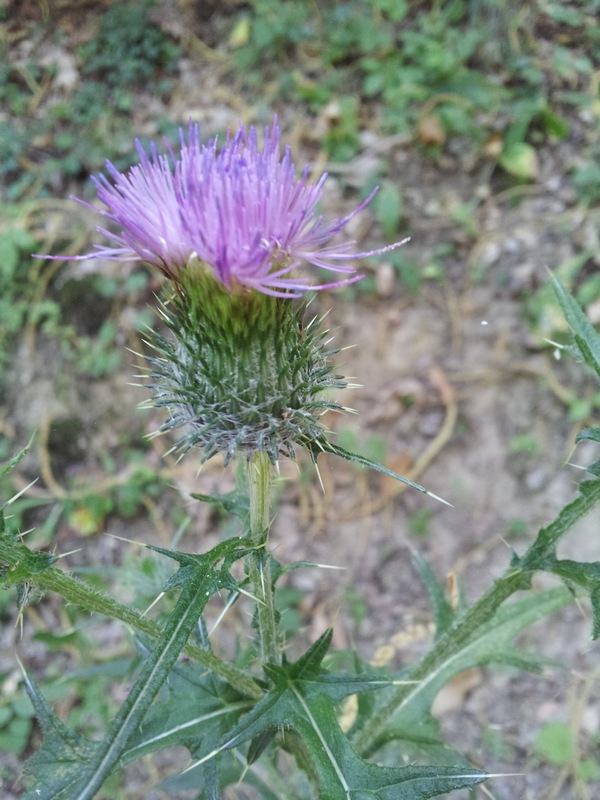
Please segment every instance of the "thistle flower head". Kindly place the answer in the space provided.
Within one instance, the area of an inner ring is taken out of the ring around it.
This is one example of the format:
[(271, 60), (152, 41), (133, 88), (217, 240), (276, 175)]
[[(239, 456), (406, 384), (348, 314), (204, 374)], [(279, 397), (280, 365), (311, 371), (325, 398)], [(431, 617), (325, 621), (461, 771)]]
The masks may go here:
[[(242, 126), (235, 135), (228, 134), (222, 147), (216, 138), (202, 145), (198, 126), (190, 122), (187, 139), (180, 131), (180, 148), (176, 153), (166, 141), (167, 153), (160, 155), (153, 143), (148, 154), (136, 140), (140, 163), (123, 174), (107, 161), (108, 176), (101, 175), (94, 179), (100, 199), (107, 208), (101, 213), (120, 228), (120, 233), (113, 233), (100, 226), (98, 230), (112, 242), (110, 246), (100, 245), (91, 253), (76, 259), (105, 258), (124, 261), (141, 259), (156, 267), (169, 279), (179, 283), (189, 268), (197, 265), (212, 272), (217, 280), (230, 291), (242, 287), (277, 296), (299, 295), (308, 288), (326, 288), (360, 280), (350, 262), (358, 258), (383, 252), (400, 244), (367, 253), (354, 253), (353, 240), (334, 246), (330, 241), (371, 200), (372, 194), (351, 214), (342, 219), (326, 223), (316, 210), (327, 174), (316, 181), (309, 180), (307, 166), (299, 177), (287, 146), (281, 155), (279, 128), (275, 119), (272, 128), (265, 129), (263, 146), (259, 146), (256, 129)], [(315, 287), (311, 287), (307, 279), (296, 274), (303, 262), (350, 277)]]
[[(95, 178), (98, 196), (107, 209), (101, 213), (121, 230), (117, 233), (98, 228), (111, 242), (80, 258), (106, 258), (123, 261), (142, 259), (157, 268), (170, 280), (161, 312), (172, 336), (151, 335), (154, 354), (148, 358), (152, 404), (168, 409), (169, 417), (160, 430), (179, 428), (178, 448), (200, 447), (203, 461), (220, 452), (228, 460), (238, 453), (266, 452), (273, 462), (282, 454), (294, 455), (294, 445), (307, 445), (313, 454), (326, 441), (321, 416), (329, 409), (342, 409), (325, 392), (347, 384), (332, 372), (327, 347), (317, 325), (302, 325), (303, 307), (296, 311), (288, 298), (303, 295), (307, 289), (335, 286), (359, 280), (351, 261), (398, 247), (402, 242), (368, 253), (355, 253), (353, 240), (335, 246), (332, 239), (371, 200), (372, 194), (347, 217), (328, 223), (316, 211), (327, 175), (310, 181), (306, 167), (299, 177), (287, 146), (281, 153), (278, 122), (265, 130), (261, 147), (254, 127), (229, 134), (222, 145), (215, 139), (202, 146), (197, 125), (190, 124), (187, 138), (181, 133), (178, 153), (167, 144), (163, 155), (152, 145), (148, 154), (138, 141), (139, 164), (123, 174), (107, 161), (107, 174)], [(336, 281), (314, 287), (296, 270), (304, 263), (347, 275)]]

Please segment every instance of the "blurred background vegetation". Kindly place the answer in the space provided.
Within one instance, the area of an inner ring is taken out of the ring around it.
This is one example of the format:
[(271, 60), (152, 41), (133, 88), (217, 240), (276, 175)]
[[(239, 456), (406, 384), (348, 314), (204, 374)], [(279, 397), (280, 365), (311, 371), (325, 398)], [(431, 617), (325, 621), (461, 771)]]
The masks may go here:
[[(40, 474), (41, 482), (11, 506), (13, 528), (22, 532), (34, 526), (37, 545), (63, 551), (83, 537), (91, 541), (115, 518), (157, 530), (164, 543), (181, 534), (189, 521), (163, 450), (143, 439), (148, 422), (119, 411), (119, 403), (143, 398), (111, 389), (111, 375), (131, 373), (124, 347), (139, 351), (159, 281), (142, 266), (71, 264), (32, 258), (31, 253), (79, 254), (92, 246), (94, 215), (67, 200), (71, 193), (92, 203), (95, 190), (88, 176), (102, 170), (106, 158), (123, 170), (136, 159), (133, 138), (177, 141), (179, 126), (197, 118), (205, 136), (221, 133), (238, 122), (267, 124), (277, 112), (298, 164), (309, 162), (332, 173), (339, 204), (365, 196), (376, 183), (382, 187), (372, 206), (373, 226), (364, 234), (376, 247), (419, 230), (419, 207), (433, 218), (421, 257), (400, 250), (344, 297), (357, 305), (372, 298), (418, 297), (429, 285), (451, 287), (457, 262), (469, 262), (469, 281), (479, 285), (490, 277), (481, 237), (492, 199), (512, 210), (526, 197), (556, 192), (573, 219), (584, 220), (586, 234), (572, 253), (550, 265), (574, 291), (595, 322), (599, 320), (600, 86), (600, 0), (506, 2), (502, 0), (323, 0), (155, 0), (1, 0), (0, 5), (0, 463), (37, 432), (36, 444), (24, 474), (0, 488), (4, 502)], [(44, 675), (46, 696), (61, 706), (64, 717), (90, 731), (104, 723), (120, 700), (115, 695), (97, 693), (97, 675), (108, 684), (130, 670), (129, 644), (116, 638), (98, 662), (89, 643), (101, 636), (96, 627), (82, 624), (77, 610), (56, 604), (42, 611), (30, 606), (29, 662)], [(20, 760), (36, 740), (29, 706), (19, 690), (14, 663), (6, 647), (0, 659), (0, 751), (14, 753), (0, 777), (9, 792)], [(102, 545), (94, 568), (86, 557), (74, 570), (102, 586), (126, 575), (140, 608), (157, 594), (164, 578), (162, 563), (149, 556), (119, 555)], [(539, 731), (535, 756), (586, 784), (600, 777), (598, 761), (580, 762), (570, 727), (557, 725)], [(512, 292), (536, 346), (545, 337), (560, 338), (562, 325), (548, 292), (536, 275)], [(565, 393), (562, 398), (573, 421), (584, 420), (600, 403), (598, 395)], [(405, 191), (398, 152), (412, 173), (411, 183), (434, 187), (430, 205), (415, 203)], [(12, 642), (16, 597), (0, 593), (4, 646)], [(387, 441), (374, 433), (361, 443), (342, 430), (347, 441), (384, 460)], [(292, 586), (284, 599), (291, 627), (299, 628), (301, 595)], [(532, 436), (511, 441), (511, 453), (532, 452)], [(428, 530), (427, 510), (410, 518), (417, 536)], [(439, 198), (456, 184), (459, 200), (446, 204)], [(561, 236), (561, 225), (539, 236)], [(145, 788), (126, 797), (150, 797)]]

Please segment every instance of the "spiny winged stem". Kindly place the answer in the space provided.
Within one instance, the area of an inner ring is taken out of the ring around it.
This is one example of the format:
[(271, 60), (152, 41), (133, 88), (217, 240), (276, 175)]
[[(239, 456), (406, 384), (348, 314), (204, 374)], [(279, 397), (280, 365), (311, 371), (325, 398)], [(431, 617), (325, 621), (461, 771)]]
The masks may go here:
[[(69, 603), (92, 613), (96, 613), (122, 621), (141, 633), (157, 638), (162, 634), (162, 627), (152, 619), (92, 588), (79, 579), (75, 579), (57, 568), (44, 563), (44, 569), (36, 567), (37, 561), (42, 554), (31, 553), (22, 542), (12, 542), (8, 536), (0, 537), (0, 563), (8, 568), (7, 580), (12, 583), (18, 580), (30, 585), (43, 592), (54, 592), (60, 595)], [(240, 670), (220, 659), (211, 652), (203, 650), (188, 641), (184, 647), (184, 652), (199, 663), (217, 674), (243, 694), (260, 699), (261, 691), (258, 685), (247, 675)], [(14, 573), (20, 568), (24, 571), (20, 576)]]
[[(505, 600), (518, 591), (530, 588), (531, 577), (536, 570), (547, 570), (555, 555), (555, 549), (558, 542), (572, 527), (579, 520), (600, 502), (600, 481), (590, 481), (580, 485), (581, 494), (561, 511), (554, 521), (539, 531), (536, 539), (521, 558), (515, 559), (508, 570), (445, 634), (441, 636), (429, 652), (407, 677), (411, 681), (423, 681), (463, 648), (481, 626), (489, 622)], [(380, 711), (375, 714), (361, 729), (354, 741), (355, 748), (365, 757), (377, 750), (378, 742), (392, 718), (408, 700), (413, 689), (408, 685), (402, 685)]]
[(256, 451), (247, 461), (246, 471), (250, 510), (249, 523), (249, 534), (254, 546), (254, 552), (247, 557), (248, 570), (257, 602), (257, 617), (262, 661), (269, 663), (280, 663), (281, 658), (278, 637), (276, 615), (267, 542), (271, 523), (270, 510), (272, 475), (272, 467), (268, 454)]
[[(461, 621), (442, 636), (429, 652), (407, 677), (410, 682), (424, 680), (454, 655), (458, 653), (479, 627), (489, 621), (504, 601), (518, 590), (526, 588), (527, 584), (526, 578), (521, 570), (511, 570), (494, 584), (465, 615)], [(354, 744), (358, 752), (366, 758), (376, 750), (379, 738), (392, 718), (400, 709), (413, 691), (413, 687), (407, 683), (399, 688), (382, 709), (367, 722), (356, 737)]]

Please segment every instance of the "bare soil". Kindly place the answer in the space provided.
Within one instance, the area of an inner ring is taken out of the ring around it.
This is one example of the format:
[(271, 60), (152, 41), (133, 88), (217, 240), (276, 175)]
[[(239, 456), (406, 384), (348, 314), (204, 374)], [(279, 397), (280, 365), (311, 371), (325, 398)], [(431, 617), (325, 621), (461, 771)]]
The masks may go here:
[[(596, 457), (591, 447), (572, 448), (576, 432), (585, 423), (568, 418), (572, 397), (590, 397), (595, 386), (582, 367), (556, 355), (544, 338), (554, 328), (549, 309), (536, 316), (531, 300), (545, 283), (547, 273), (589, 249), (589, 270), (598, 268), (598, 209), (582, 210), (567, 174), (576, 157), (574, 140), (542, 149), (536, 183), (511, 186), (486, 159), (472, 161), (458, 143), (434, 161), (411, 142), (385, 140), (366, 128), (359, 158), (342, 169), (332, 165), (324, 206), (327, 216), (342, 216), (358, 204), (358, 191), (378, 164), (401, 189), (406, 202), (400, 235), (412, 236), (406, 247), (411, 261), (426, 272), (440, 243), (453, 246), (438, 277), (425, 280), (419, 293), (410, 293), (388, 263), (364, 265), (374, 280), (374, 290), (330, 293), (316, 300), (339, 346), (357, 345), (340, 355), (341, 368), (363, 387), (346, 390), (341, 400), (359, 413), (331, 419), (332, 428), (341, 436), (353, 436), (368, 449), (383, 439), (385, 463), (451, 503), (452, 507), (328, 456), (319, 461), (324, 493), (310, 464), (284, 464), (272, 543), (281, 562), (306, 559), (344, 569), (296, 571), (287, 583), (306, 593), (298, 608), (307, 638), (313, 638), (334, 622), (336, 648), (356, 646), (363, 657), (401, 667), (425, 649), (431, 635), (431, 614), (411, 556), (418, 549), (440, 577), (455, 576), (472, 602), (508, 567), (512, 549), (520, 552), (575, 494), (583, 473), (575, 466), (588, 464)], [(536, 677), (502, 668), (476, 670), (460, 677), (443, 692), (436, 709), (449, 743), (489, 772), (514, 774), (490, 781), (489, 792), (498, 800), (586, 800), (600, 792), (600, 782), (579, 782), (566, 770), (545, 764), (532, 753), (536, 734), (546, 722), (568, 722), (587, 756), (597, 752), (600, 731), (598, 645), (590, 641), (590, 609), (573, 605), (525, 634), (522, 645), (558, 661)], [(127, 479), (127, 465), (120, 444), (124, 436), (141, 438), (160, 424), (160, 413), (136, 410), (145, 390), (128, 385), (135, 370), (129, 357), (108, 379), (81, 379), (62, 371), (56, 343), (38, 335), (35, 341), (20, 341), (2, 419), (5, 431), (21, 446), (35, 427), (39, 429), (37, 451), (24, 466), (22, 483), (41, 473), (33, 494), (60, 496), (61, 489)], [(223, 492), (232, 486), (233, 472), (212, 461), (198, 476), (193, 456), (177, 464), (164, 455), (169, 443), (158, 439), (146, 453), (145, 460), (175, 487), (147, 504), (148, 514), (129, 521), (109, 515), (101, 532), (165, 544), (175, 532), (170, 505), (179, 501), (193, 519), (182, 545), (192, 550), (213, 544), (219, 535), (209, 509), (189, 502), (189, 491)], [(184, 122), (192, 115), (207, 136), (229, 124), (269, 121), (270, 112), (222, 85), (218, 49), (214, 60), (193, 52), (183, 60), (177, 90), (168, 102), (141, 95), (135, 113), (137, 128), (149, 134), (159, 111)], [(31, 632), (64, 622), (60, 601), (48, 596), (26, 613), (23, 641), (7, 619), (2, 635), (0, 670), (8, 684), (16, 670), (13, 646), (33, 674), (43, 674), (50, 660), (71, 660), (36, 643)], [(82, 550), (64, 560), (67, 567), (119, 565), (130, 545), (100, 534), (83, 538), (68, 517), (61, 518), (50, 546), (62, 552), (79, 546)], [(298, 164), (318, 160), (313, 132), (327, 121), (307, 119), (296, 109), (276, 109)], [(560, 555), (598, 561), (599, 512), (593, 512), (564, 543)], [(122, 346), (136, 344), (131, 309), (117, 302), (104, 312), (117, 322)], [(152, 769), (128, 770), (128, 799), (167, 797), (149, 789)], [(55, 287), (100, 269), (117, 276), (124, 267), (94, 263), (61, 268)], [(2, 756), (1, 793), (8, 800), (18, 796), (18, 762)], [(377, 247), (383, 240), (368, 211), (354, 233), (363, 247)], [(73, 213), (93, 229), (93, 215), (63, 208), (49, 215), (47, 226), (67, 226)], [(106, 649), (123, 647), (119, 625), (94, 626)], [(455, 222), (457, 210), (470, 202), (473, 206), (468, 226)], [(236, 636), (242, 616), (224, 629), (225, 639)], [(71, 435), (57, 424), (78, 419), (78, 432)], [(140, 308), (152, 301), (153, 284), (138, 300)], [(176, 33), (181, 24), (168, 15), (161, 21)], [(113, 473), (102, 472), (108, 456), (112, 459)], [(161, 760), (159, 770), (173, 771)]]

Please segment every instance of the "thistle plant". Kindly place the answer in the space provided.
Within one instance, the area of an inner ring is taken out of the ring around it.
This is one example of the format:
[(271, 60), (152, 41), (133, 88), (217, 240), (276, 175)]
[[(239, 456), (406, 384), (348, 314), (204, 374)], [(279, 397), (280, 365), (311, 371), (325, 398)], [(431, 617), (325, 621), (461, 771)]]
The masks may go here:
[[(325, 451), (384, 472), (435, 498), (427, 490), (369, 460), (346, 451), (330, 440), (325, 414), (344, 410), (336, 395), (348, 384), (335, 371), (326, 331), (317, 317), (307, 317), (308, 293), (359, 281), (354, 262), (401, 245), (357, 253), (351, 240), (336, 245), (335, 238), (372, 197), (345, 218), (327, 224), (317, 211), (326, 175), (314, 182), (306, 169), (298, 176), (288, 147), (281, 153), (277, 121), (264, 132), (262, 146), (254, 127), (202, 145), (197, 127), (191, 124), (176, 153), (167, 142), (165, 155), (152, 146), (149, 155), (138, 142), (139, 164), (123, 174), (107, 162), (107, 175), (95, 179), (103, 214), (117, 230), (97, 228), (111, 242), (75, 259), (144, 260), (167, 278), (158, 309), (166, 333), (149, 333), (145, 384), (152, 393), (151, 404), (167, 410), (159, 433), (175, 432), (174, 448), (182, 455), (195, 450), (201, 463), (217, 455), (242, 466), (244, 487), (225, 498), (196, 495), (239, 517), (241, 534), (202, 554), (151, 547), (179, 565), (163, 589), (180, 593), (174, 610), (161, 625), (56, 568), (56, 556), (30, 551), (0, 515), (0, 556), (5, 583), (19, 586), (20, 613), (30, 586), (59, 593), (71, 604), (124, 621), (137, 632), (142, 662), (125, 702), (101, 741), (91, 741), (59, 722), (28, 672), (23, 677), (44, 733), (43, 746), (26, 764), (27, 800), (85, 800), (96, 797), (108, 775), (135, 759), (164, 747), (185, 745), (192, 759), (188, 773), (170, 787), (195, 787), (198, 798), (218, 798), (225, 785), (244, 780), (255, 786), (258, 798), (321, 798), (325, 800), (418, 800), (473, 786), (489, 777), (455, 752), (443, 749), (429, 708), (439, 690), (457, 671), (495, 660), (524, 666), (528, 659), (511, 644), (521, 629), (570, 601), (576, 585), (590, 593), (594, 610), (594, 636), (600, 633), (600, 584), (597, 566), (558, 560), (555, 545), (570, 526), (600, 499), (600, 470), (596, 464), (580, 495), (537, 538), (524, 556), (514, 556), (508, 571), (470, 610), (455, 609), (425, 563), (417, 561), (434, 607), (437, 636), (429, 653), (411, 669), (395, 674), (373, 668), (354, 655), (355, 670), (334, 671), (329, 660), (330, 629), (293, 663), (283, 653), (275, 596), (280, 576), (297, 565), (279, 565), (270, 550), (271, 490), (279, 461), (305, 449), (314, 462)], [(243, 593), (254, 602), (255, 633), (248, 637), (254, 665), (244, 671), (214, 655), (202, 619), (208, 600), (223, 592), (232, 604)], [(573, 301), (558, 287), (560, 301), (575, 332), (578, 351), (600, 373), (600, 344)], [(533, 572), (544, 569), (561, 577), (571, 590), (553, 589), (501, 606), (512, 594), (529, 586)], [(339, 706), (348, 695), (360, 695), (359, 713), (349, 729), (340, 727)], [(334, 281), (314, 285), (306, 274), (309, 266), (339, 274)], [(305, 780), (288, 777), (290, 757)], [(231, 568), (237, 560), (244, 562), (243, 576), (235, 578)], [(430, 755), (425, 764), (415, 764), (417, 750)], [(598, 428), (584, 434), (598, 441)], [(16, 467), (18, 455), (5, 469)], [(385, 764), (379, 763), (385, 745)]]

